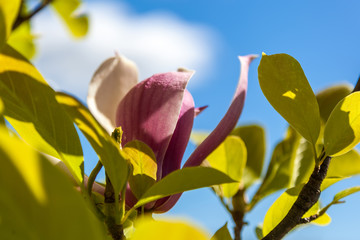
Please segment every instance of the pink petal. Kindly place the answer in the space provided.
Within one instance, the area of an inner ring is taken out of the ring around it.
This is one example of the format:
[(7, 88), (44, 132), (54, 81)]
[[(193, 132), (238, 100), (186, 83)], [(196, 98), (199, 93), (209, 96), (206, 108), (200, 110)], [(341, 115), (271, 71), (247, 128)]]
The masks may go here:
[(173, 171), (180, 169), (181, 161), (188, 143), (190, 136), (192, 128), (195, 115), (194, 102), (192, 97), (190, 93), (186, 89), (185, 91), (179, 117), (175, 130), (173, 134), (165, 155), (163, 162), (162, 169), (162, 178)]
[[(216, 128), (214, 130), (197, 148), (192, 154), (189, 158), (184, 165), (184, 167), (196, 166), (200, 165), (203, 160), (221, 143), (232, 130), (235, 126), (240, 116), (244, 103), (247, 87), (248, 77), (248, 73), (250, 62), (258, 56), (254, 55), (249, 55), (247, 56), (241, 56), (239, 57), (241, 64), (241, 73), (236, 91), (231, 104), (227, 112)], [(169, 211), (176, 203), (179, 199), (183, 193), (181, 193), (159, 200), (155, 206), (155, 212), (161, 213)]]
[(249, 55), (245, 56), (240, 56), (239, 59), (241, 63), (241, 72), (238, 85), (234, 96), (231, 104), (227, 112), (223, 118), (217, 126), (207, 138), (198, 146), (185, 163), (184, 167), (196, 166), (200, 165), (203, 160), (217, 147), (224, 141), (227, 136), (232, 130), (235, 126), (239, 118), (243, 108), (247, 89), (248, 81), (248, 74), (249, 66), (252, 60), (257, 57), (254, 55)]
[(151, 147), (156, 156), (158, 167), (157, 178), (160, 179), (162, 175), (161, 171), (164, 157), (179, 117), (181, 107), (185, 89), (188, 81), (191, 77), (193, 73), (181, 72), (170, 72), (172, 73), (157, 74), (141, 82), (134, 87), (129, 92), (120, 103), (117, 110), (116, 119), (116, 126), (121, 126), (124, 132), (122, 142), (124, 146), (128, 142), (136, 139), (144, 142)]
[(195, 114), (196, 118), (201, 112), (202, 114), (202, 111), (206, 109), (208, 106), (202, 106), (204, 107), (199, 107), (195, 108)]
[(107, 59), (105, 62), (104, 61), (94, 74), (89, 86), (87, 100), (88, 108), (102, 126), (110, 133), (115, 129), (115, 118), (117, 106), (121, 100), (132, 87), (137, 84), (138, 72), (136, 67), (133, 62), (124, 57), (116, 55), (115, 57)]

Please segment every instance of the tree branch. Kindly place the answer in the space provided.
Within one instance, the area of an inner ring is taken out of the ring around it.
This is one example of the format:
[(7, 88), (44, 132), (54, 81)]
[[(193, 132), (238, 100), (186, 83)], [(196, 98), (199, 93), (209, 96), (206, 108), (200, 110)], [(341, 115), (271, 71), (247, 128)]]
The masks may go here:
[(331, 157), (327, 156), (324, 160), (320, 166), (316, 166), (308, 182), (304, 186), (295, 202), (287, 214), (281, 222), (267, 235), (262, 240), (275, 240), (283, 238), (289, 231), (299, 224), (303, 223), (302, 216), (318, 201), (321, 192), (320, 188), (322, 183), (326, 176)]
[(43, 0), (34, 10), (27, 15), (23, 16), (22, 16), (21, 12), (21, 8), (20, 10), (17, 18), (13, 25), (12, 30), (14, 30), (18, 27), (24, 22), (29, 20), (30, 19), (39, 12), (43, 9), (50, 3), (54, 0)]

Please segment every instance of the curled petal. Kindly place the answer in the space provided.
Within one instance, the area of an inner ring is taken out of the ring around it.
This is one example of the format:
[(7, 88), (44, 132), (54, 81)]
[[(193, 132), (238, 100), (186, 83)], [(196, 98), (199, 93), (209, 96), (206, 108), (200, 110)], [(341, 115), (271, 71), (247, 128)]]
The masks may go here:
[[(256, 55), (240, 56), (239, 58), (241, 63), (241, 73), (236, 91), (234, 97), (230, 106), (227, 112), (216, 128), (214, 130), (198, 147), (192, 154), (189, 158), (184, 165), (184, 167), (196, 166), (200, 165), (205, 158), (218, 146), (221, 144), (221, 143), (232, 130), (235, 126), (240, 116), (244, 103), (247, 87), (249, 66), (252, 60), (256, 58)], [(178, 201), (182, 194), (180, 193), (161, 199), (156, 203), (154, 211), (158, 213), (168, 212), (176, 203)]]
[(232, 130), (235, 126), (239, 118), (243, 108), (247, 89), (248, 81), (248, 74), (249, 66), (251, 62), (257, 56), (253, 55), (248, 55), (246, 56), (241, 56), (239, 57), (241, 64), (241, 72), (238, 85), (234, 96), (231, 104), (227, 112), (223, 118), (217, 126), (211, 133), (195, 150), (191, 155), (185, 164), (184, 167), (196, 166), (200, 165), (203, 160), (215, 149), (217, 148), (226, 137)]
[(153, 151), (156, 157), (158, 168), (157, 175), (157, 179), (160, 179), (162, 175), (161, 171), (164, 157), (179, 117), (181, 107), (185, 89), (188, 81), (191, 77), (193, 73), (181, 72), (169, 72), (171, 73), (157, 74), (141, 82), (134, 87), (129, 92), (120, 103), (117, 110), (116, 119), (116, 126), (121, 126), (124, 132), (122, 141), (123, 145), (132, 140), (139, 140), (145, 142)]
[(165, 155), (163, 162), (162, 169), (162, 178), (173, 171), (180, 169), (181, 163), (182, 158), (189, 140), (192, 128), (195, 115), (194, 102), (192, 97), (190, 93), (186, 89), (185, 91), (179, 117), (175, 130), (173, 134)]
[(115, 129), (115, 118), (117, 106), (121, 100), (132, 87), (135, 86), (138, 80), (138, 73), (136, 65), (125, 57), (116, 55), (115, 57), (107, 59), (105, 62), (104, 61), (94, 74), (89, 86), (87, 100), (88, 108), (100, 124), (110, 133)]
[(195, 108), (195, 116), (198, 116), (201, 112), (202, 114), (202, 111), (206, 109), (208, 106), (202, 106), (204, 107), (199, 107)]

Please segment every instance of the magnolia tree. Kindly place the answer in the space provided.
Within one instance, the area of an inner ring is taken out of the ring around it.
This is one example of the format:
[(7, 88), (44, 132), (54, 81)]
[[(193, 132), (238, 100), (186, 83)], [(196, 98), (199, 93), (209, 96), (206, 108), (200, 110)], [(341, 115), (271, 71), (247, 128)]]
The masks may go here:
[[(346, 85), (331, 87), (315, 95), (312, 90), (299, 63), (287, 54), (262, 55), (258, 71), (260, 87), (269, 102), (289, 124), (284, 139), (274, 147), (267, 169), (263, 169), (265, 150), (264, 129), (259, 125), (236, 126), (245, 101), (249, 65), (256, 55), (240, 56), (241, 73), (231, 104), (222, 119), (211, 133), (191, 131), (194, 119), (205, 107), (195, 107), (193, 99), (186, 86), (193, 73), (187, 70), (157, 74), (138, 83), (136, 66), (133, 62), (120, 55), (107, 59), (95, 72), (89, 86), (87, 106), (69, 94), (54, 91), (30, 62), (35, 50), (31, 35), (30, 19), (48, 5), (62, 18), (74, 36), (80, 37), (86, 35), (88, 22), (86, 15), (73, 15), (79, 4), (79, 0), (43, 0), (33, 9), (29, 9), (25, 0), (0, 0), (0, 7), (0, 188), (0, 239), (7, 239), (188, 239), (209, 239), (209, 234), (183, 221), (153, 220), (152, 215), (167, 212), (176, 204), (183, 192), (206, 187), (210, 187), (233, 219), (234, 229), (228, 229), (227, 225), (221, 226), (211, 239), (217, 240), (240, 239), (245, 217), (264, 198), (280, 190), (286, 189), (264, 215), (264, 221), (255, 229), (259, 239), (280, 239), (298, 226), (313, 223), (325, 225), (331, 221), (326, 212), (332, 205), (344, 202), (343, 198), (360, 190), (360, 185), (340, 191), (324, 208), (319, 202), (321, 192), (336, 182), (360, 173), (360, 155), (354, 148), (360, 140), (360, 93)], [(99, 161), (88, 177), (84, 173), (84, 159), (78, 135), (74, 125), (83, 133), (99, 157)], [(198, 146), (181, 167), (184, 151), (190, 139)], [(106, 182), (96, 182), (96, 176), (103, 167), (106, 174)], [(256, 183), (256, 191), (249, 200), (248, 189)]]

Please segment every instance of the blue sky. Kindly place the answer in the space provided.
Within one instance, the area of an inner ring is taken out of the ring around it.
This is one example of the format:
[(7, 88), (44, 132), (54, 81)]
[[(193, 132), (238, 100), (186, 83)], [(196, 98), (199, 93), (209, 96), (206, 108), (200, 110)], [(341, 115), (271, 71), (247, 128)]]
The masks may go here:
[[(209, 105), (208, 109), (196, 118), (194, 129), (212, 130), (224, 115), (231, 100), (239, 74), (239, 66), (238, 55), (268, 53), (266, 54), (285, 53), (290, 54), (300, 62), (315, 93), (327, 86), (346, 82), (354, 85), (360, 73), (360, 20), (359, 16), (360, 2), (355, 0), (343, 2), (339, 1), (252, 1), (230, 0), (225, 1), (203, 0), (194, 1), (186, 0), (138, 0), (106, 1), (85, 1), (82, 9), (90, 14), (91, 26), (89, 35), (85, 40), (74, 41), (59, 22), (50, 12), (44, 11), (35, 20), (35, 29), (41, 36), (39, 40), (39, 53), (34, 62), (53, 87), (74, 93), (84, 101), (88, 83), (97, 66), (106, 58), (112, 56), (115, 50), (134, 60), (138, 64), (141, 78), (149, 77), (153, 73), (171, 71), (181, 66), (197, 70), (189, 86), (197, 106)], [(257, 78), (257, 68), (260, 60), (256, 59), (252, 64), (249, 74), (249, 87), (246, 102), (239, 124), (258, 123), (265, 127), (268, 141), (268, 155), (275, 144), (282, 138), (287, 124), (266, 100), (260, 89)], [(207, 189), (185, 193), (178, 204), (166, 215), (187, 217), (212, 233), (230, 219), (214, 195)], [(359, 194), (347, 198), (347, 204), (332, 207), (328, 213), (334, 219), (328, 227), (308, 227), (290, 234), (287, 239), (302, 239), (309, 236), (319, 239), (356, 239), (360, 198)], [(266, 211), (278, 195), (274, 195), (262, 202), (245, 218), (250, 224), (246, 226), (243, 233), (244, 239), (255, 239), (254, 228), (263, 218)], [(348, 186), (359, 184), (360, 177), (338, 183), (324, 193), (323, 203), (328, 203), (336, 192)], [(88, 167), (88, 171), (96, 158), (92, 152), (86, 148), (86, 157), (93, 161)], [(190, 145), (185, 157), (194, 149)]]

